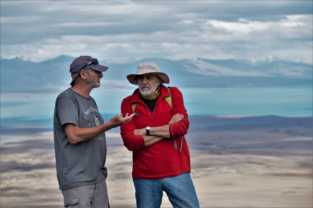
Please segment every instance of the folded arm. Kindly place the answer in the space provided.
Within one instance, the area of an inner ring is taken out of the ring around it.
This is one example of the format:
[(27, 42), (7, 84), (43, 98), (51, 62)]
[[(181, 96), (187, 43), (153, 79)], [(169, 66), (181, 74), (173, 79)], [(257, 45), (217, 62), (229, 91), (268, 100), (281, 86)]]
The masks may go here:
[[(169, 124), (161, 126), (154, 127), (150, 127), (149, 134), (151, 136), (159, 137), (164, 138), (170, 138), (171, 136), (170, 129), (170, 125), (178, 122), (183, 119), (184, 116), (183, 115), (178, 113), (179, 114), (175, 114), (170, 121)], [(135, 129), (134, 132), (137, 135), (142, 135), (142, 136), (146, 135), (146, 128), (141, 128), (143, 129)]]
[[(149, 135), (154, 136), (158, 136), (164, 138), (175, 138), (183, 136), (188, 133), (187, 132), (189, 127), (189, 121), (187, 112), (184, 105), (183, 95), (181, 93), (177, 88), (172, 88), (173, 113), (174, 114), (168, 124), (160, 126), (156, 126), (150, 127), (149, 134)], [(136, 129), (138, 135), (146, 135), (146, 131), (144, 127), (143, 129)]]
[[(173, 108), (173, 115), (171, 119), (168, 124), (162, 126), (158, 126), (150, 127), (150, 136), (146, 135), (145, 127), (141, 129), (137, 129), (133, 121), (121, 125), (121, 135), (123, 139), (125, 145), (128, 149), (132, 151), (142, 149), (166, 138), (176, 138), (182, 136), (186, 134), (189, 126), (189, 122), (187, 113), (184, 104), (183, 97), (180, 91), (176, 88), (172, 88)], [(132, 105), (131, 101), (126, 98), (123, 101), (121, 105), (122, 113), (124, 114), (133, 112), (131, 107)]]

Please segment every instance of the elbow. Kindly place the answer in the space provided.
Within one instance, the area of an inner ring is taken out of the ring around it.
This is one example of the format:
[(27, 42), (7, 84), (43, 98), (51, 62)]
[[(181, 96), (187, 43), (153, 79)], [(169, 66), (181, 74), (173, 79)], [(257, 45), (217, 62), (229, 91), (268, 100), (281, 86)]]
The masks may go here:
[(71, 124), (69, 124), (65, 126), (65, 132), (67, 139), (70, 144), (76, 144), (80, 142), (81, 140), (77, 135), (78, 128), (75, 126)]
[(135, 149), (135, 145), (131, 142), (130, 141), (125, 134), (121, 133), (121, 135), (123, 142), (124, 146), (130, 151), (134, 151)]
[(68, 142), (71, 144), (76, 144), (80, 142), (81, 140), (82, 139), (77, 136), (75, 131), (68, 131), (67, 134)]
[(188, 133), (189, 123), (188, 121), (185, 122), (177, 123), (170, 126), (170, 133), (171, 137), (177, 137), (186, 135)]
[(174, 134), (175, 137), (178, 137), (186, 135), (188, 131), (188, 129), (187, 129), (183, 128), (185, 129), (180, 129), (176, 132)]
[(75, 144), (79, 143), (79, 138), (73, 135), (71, 135), (66, 138), (68, 138), (68, 142), (71, 144)]
[(188, 133), (189, 125), (189, 120), (184, 120), (186, 121), (182, 122), (181, 128), (181, 132), (180, 132), (182, 136), (187, 134)]
[(122, 136), (124, 145), (129, 151), (134, 151), (139, 149), (143, 147), (144, 145), (143, 137), (142, 139), (137, 137), (135, 138)]
[(124, 137), (122, 135), (124, 145), (129, 151), (133, 151), (134, 149), (134, 145), (130, 142)]
[(134, 151), (140, 149), (140, 147), (138, 146), (139, 145), (133, 142), (124, 140), (124, 146), (130, 151)]
[(186, 121), (182, 130), (182, 134), (185, 135), (188, 133), (189, 125), (189, 121)]
[(135, 146), (130, 144), (124, 143), (124, 146), (130, 151), (134, 151), (136, 149)]

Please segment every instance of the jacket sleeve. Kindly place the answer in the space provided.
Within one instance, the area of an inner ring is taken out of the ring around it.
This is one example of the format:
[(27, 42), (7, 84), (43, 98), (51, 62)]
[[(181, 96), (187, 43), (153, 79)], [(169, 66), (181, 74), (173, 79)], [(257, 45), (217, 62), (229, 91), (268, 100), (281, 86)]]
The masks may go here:
[(172, 138), (179, 137), (186, 135), (189, 127), (189, 121), (187, 112), (185, 107), (184, 104), (183, 96), (179, 89), (175, 87), (172, 87), (171, 90), (172, 97), (173, 111), (173, 115), (174, 115), (178, 113), (183, 115), (184, 117), (183, 119), (178, 122), (171, 124), (170, 123), (169, 131), (170, 129), (170, 134)]
[[(136, 129), (136, 128), (133, 121), (132, 120), (130, 121), (125, 123), (120, 126), (121, 137), (122, 137), (124, 144), (130, 151), (138, 150), (144, 148), (145, 146), (144, 142), (144, 138), (142, 136), (138, 136), (134, 134), (134, 129)], [(131, 104), (129, 100), (127, 98), (123, 100), (121, 106), (121, 111), (124, 117), (126, 114), (127, 113), (132, 114)]]

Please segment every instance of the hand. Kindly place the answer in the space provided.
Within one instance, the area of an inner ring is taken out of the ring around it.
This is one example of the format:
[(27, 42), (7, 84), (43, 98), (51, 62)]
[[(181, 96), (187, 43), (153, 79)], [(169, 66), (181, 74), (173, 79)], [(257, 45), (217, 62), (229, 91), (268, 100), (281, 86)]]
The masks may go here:
[(135, 113), (132, 113), (130, 116), (127, 112), (124, 118), (123, 116), (120, 112), (119, 114), (111, 118), (111, 122), (115, 125), (117, 126), (124, 123), (129, 122), (135, 115)]
[(145, 129), (146, 128), (141, 128), (143, 129), (136, 129), (134, 130), (134, 134), (140, 136), (146, 135), (145, 132), (146, 134)]
[(173, 116), (172, 117), (169, 123), (170, 124), (176, 123), (177, 122), (183, 119), (184, 117), (184, 115), (178, 113)]

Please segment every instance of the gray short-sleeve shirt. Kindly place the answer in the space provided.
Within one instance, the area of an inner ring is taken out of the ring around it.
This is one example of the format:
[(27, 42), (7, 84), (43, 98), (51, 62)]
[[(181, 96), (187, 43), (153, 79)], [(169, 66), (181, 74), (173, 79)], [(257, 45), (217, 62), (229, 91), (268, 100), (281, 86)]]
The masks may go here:
[(87, 141), (76, 144), (70, 144), (64, 130), (64, 125), (71, 123), (79, 127), (84, 128), (94, 127), (104, 122), (98, 110), (96, 103), (92, 97), (84, 97), (69, 88), (60, 94), (56, 99), (54, 115), (54, 138), (57, 175), (60, 189), (63, 190), (83, 185), (95, 183), (99, 180), (105, 178), (106, 174), (105, 162), (106, 158), (106, 145), (105, 134), (103, 133)]

